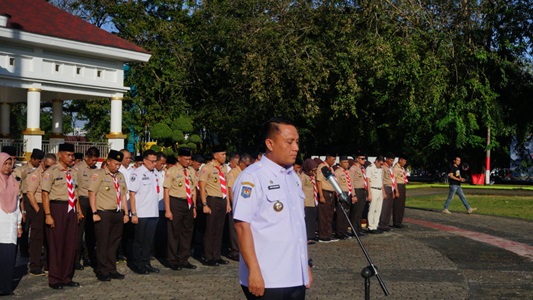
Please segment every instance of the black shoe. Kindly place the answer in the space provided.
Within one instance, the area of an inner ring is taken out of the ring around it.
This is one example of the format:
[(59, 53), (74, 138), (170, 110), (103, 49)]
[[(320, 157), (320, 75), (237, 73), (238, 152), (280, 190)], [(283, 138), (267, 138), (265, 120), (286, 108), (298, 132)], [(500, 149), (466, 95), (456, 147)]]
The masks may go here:
[(63, 286), (74, 287), (79, 287), (80, 285), (79, 283), (74, 281), (71, 281), (65, 284), (63, 284)]
[(150, 265), (146, 265), (145, 268), (147, 270), (149, 271), (147, 272), (154, 273), (159, 273), (160, 271), (159, 269), (154, 267)]
[(87, 267), (91, 266), (91, 260), (89, 259), (85, 259), (83, 262), (83, 267)]
[(149, 273), (149, 272), (146, 268), (142, 267), (130, 266), (130, 268), (134, 273), (144, 275)]
[(115, 273), (110, 273), (109, 276), (111, 279), (124, 279), (125, 277), (125, 275), (117, 272)]
[(77, 270), (84, 270), (84, 266), (82, 264), (78, 263), (76, 263), (74, 267), (76, 271)]
[(220, 265), (225, 265), (229, 264), (229, 261), (227, 260), (225, 260), (221, 258), (220, 258), (214, 262), (218, 263)]
[(378, 230), (381, 230), (383, 232), (387, 232), (391, 230), (390, 228), (378, 228)]
[(384, 232), (378, 229), (374, 229), (376, 230), (368, 230), (368, 233), (371, 234), (381, 234)]
[(239, 261), (239, 253), (237, 252), (233, 252), (228, 255), (226, 256), (230, 259), (235, 261)]
[(39, 277), (40, 276), (44, 276), (47, 274), (44, 271), (40, 270), (35, 272), (30, 271), (30, 275), (33, 276)]
[(178, 271), (182, 269), (182, 266), (179, 264), (173, 264), (175, 265), (170, 265), (170, 269), (175, 270), (173, 271)]
[(49, 287), (56, 290), (59, 290), (63, 289), (63, 285), (62, 285), (58, 283), (54, 284), (49, 284)]
[(111, 277), (108, 275), (98, 275), (97, 278), (100, 281), (111, 281)]
[(366, 236), (366, 234), (362, 232), (360, 232), (356, 234), (360, 237)]
[(338, 240), (346, 240), (347, 238), (347, 236), (343, 234), (338, 234), (337, 237)]
[(219, 266), (219, 263), (217, 261), (213, 260), (206, 260), (202, 263), (206, 266)]
[(196, 269), (197, 267), (197, 266), (192, 264), (189, 262), (185, 263), (187, 264), (182, 264), (181, 267), (187, 269)]
[(398, 225), (393, 225), (392, 227), (400, 229), (408, 227), (406, 225), (400, 224)]

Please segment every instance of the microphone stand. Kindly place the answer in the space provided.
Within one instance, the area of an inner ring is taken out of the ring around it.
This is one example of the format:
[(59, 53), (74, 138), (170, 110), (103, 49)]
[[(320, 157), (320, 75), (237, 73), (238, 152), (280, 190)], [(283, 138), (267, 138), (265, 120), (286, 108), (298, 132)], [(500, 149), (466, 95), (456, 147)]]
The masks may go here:
[(339, 194), (340, 207), (345, 217), (349, 224), (351, 229), (363, 252), (367, 260), (369, 265), (363, 268), (360, 275), (364, 278), (365, 294), (365, 299), (370, 300), (370, 280), (374, 275), (377, 279), (385, 295), (385, 296), (389, 296), (389, 292), (376, 267), (373, 263), (365, 247), (361, 241), (359, 236), (352, 223), (345, 208), (343, 207), (342, 202), (349, 204), (348, 197), (344, 191), (342, 194)]

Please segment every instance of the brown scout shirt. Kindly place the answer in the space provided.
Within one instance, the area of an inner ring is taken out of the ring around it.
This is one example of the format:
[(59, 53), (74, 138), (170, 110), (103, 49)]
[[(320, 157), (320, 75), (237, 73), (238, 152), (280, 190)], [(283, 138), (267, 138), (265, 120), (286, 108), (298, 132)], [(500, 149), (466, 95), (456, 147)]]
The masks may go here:
[[(186, 194), (184, 168), (180, 164), (176, 164), (167, 170), (165, 174), (165, 179), (163, 184), (163, 188), (169, 189), (169, 195), (172, 197), (186, 199), (187, 195)], [(196, 191), (195, 187), (196, 185), (196, 179), (195, 170), (191, 167), (187, 167), (187, 176), (189, 179), (189, 183), (191, 198), (192, 199)]]
[(27, 184), (26, 180), (27, 176), (36, 170), (38, 168), (34, 168), (29, 162), (24, 165), (16, 168), (13, 172), (13, 173), (15, 177), (20, 183), (20, 192), (23, 194), (27, 193)]
[(360, 166), (356, 164), (355, 164), (350, 167), (349, 172), (352, 179), (352, 186), (356, 189), (364, 189), (364, 177)]
[(322, 169), (324, 166), (329, 167), (333, 174), (333, 169), (328, 165), (324, 162), (319, 165), (317, 171), (317, 181), (319, 181), (321, 182), (322, 190), (325, 190), (331, 192), (335, 192), (335, 191), (332, 185), (327, 181), (322, 172)]
[[(96, 210), (117, 210), (117, 196), (112, 176), (108, 168), (104, 166), (104, 169), (99, 169), (94, 172), (91, 177), (91, 181), (88, 190), (94, 192), (96, 197)], [(121, 195), (121, 201), (128, 191), (127, 190), (126, 182), (124, 176), (120, 171), (115, 174), (119, 187)], [(121, 202), (121, 209), (123, 207)]]
[[(200, 176), (198, 181), (207, 183), (205, 188), (207, 196), (218, 197), (222, 198), (223, 196), (221, 189), (221, 186), (219, 176), (219, 170), (215, 167), (214, 162), (204, 165), (200, 171)], [(227, 183), (227, 176), (226, 172), (227, 168), (223, 165), (218, 166), (226, 178), (226, 185)]]
[(403, 169), (398, 163), (396, 163), (393, 168), (394, 175), (396, 180), (397, 184), (405, 184), (405, 180), (404, 176)]
[(298, 175), (301, 181), (302, 185), (302, 189), (305, 195), (304, 204), (305, 207), (315, 207), (314, 191), (313, 184), (310, 177), (306, 174), (302, 172), (303, 173), (298, 173)]
[(78, 192), (79, 196), (83, 196), (88, 197), (88, 189), (91, 183), (90, 179), (93, 173), (99, 169), (95, 168), (90, 168), (86, 162), (83, 160), (77, 164), (73, 168), (73, 178), (75, 178), (78, 184)]
[(384, 162), (382, 166), (383, 180), (383, 185), (386, 186), (392, 186), (392, 181), (390, 171), (390, 167), (385, 163)]
[(228, 189), (233, 188), (235, 181), (238, 176), (242, 171), (239, 166), (236, 166), (236, 167), (230, 170), (227, 175), (227, 183)]
[[(63, 165), (61, 163), (57, 163), (49, 168), (43, 173), (41, 182), (42, 190), (49, 192), (49, 200), (68, 201), (68, 192), (66, 178), (66, 171), (72, 171), (72, 168), (63, 169)], [(77, 183), (73, 176), (75, 191)]]
[(41, 181), (43, 174), (45, 170), (40, 165), (35, 171), (31, 173), (31, 176), (27, 176), (25, 181), (27, 189), (27, 193), (34, 193), (34, 199), (35, 197), (37, 203), (42, 203), (42, 190)]
[(344, 192), (348, 192), (353, 195), (354, 191), (353, 192), (353, 183), (352, 186), (352, 190), (350, 191), (349, 192), (348, 183), (348, 179), (345, 173), (343, 168), (339, 167), (334, 173), (339, 185)]

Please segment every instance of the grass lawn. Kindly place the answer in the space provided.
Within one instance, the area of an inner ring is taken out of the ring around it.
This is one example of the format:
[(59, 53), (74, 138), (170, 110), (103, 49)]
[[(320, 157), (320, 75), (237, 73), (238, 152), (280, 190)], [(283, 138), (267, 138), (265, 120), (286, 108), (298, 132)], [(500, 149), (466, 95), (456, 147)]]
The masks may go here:
[[(533, 197), (505, 195), (469, 195), (466, 189), (466, 197), (471, 207), (476, 207), (479, 209), (474, 213), (481, 214), (517, 218), (529, 220), (533, 220)], [(411, 197), (407, 196), (406, 206), (411, 207), (438, 210), (442, 210), (448, 194), (443, 195), (432, 195)], [(464, 212), (465, 208), (457, 195), (455, 195), (449, 208), (450, 212)]]

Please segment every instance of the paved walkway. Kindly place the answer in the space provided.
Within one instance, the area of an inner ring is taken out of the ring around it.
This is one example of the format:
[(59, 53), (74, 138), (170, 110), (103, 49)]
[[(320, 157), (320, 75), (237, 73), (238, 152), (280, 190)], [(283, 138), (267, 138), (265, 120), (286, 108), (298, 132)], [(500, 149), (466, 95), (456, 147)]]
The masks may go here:
[[(474, 214), (458, 213), (447, 215), (434, 211), (406, 209), (406, 223), (409, 227), (378, 235), (367, 235), (361, 239), (388, 288), (391, 296), (385, 297), (375, 277), (371, 282), (371, 299), (533, 299), (533, 222)], [(193, 260), (198, 266), (197, 270), (173, 271), (160, 266), (155, 260), (153, 264), (161, 268), (161, 274), (141, 275), (134, 274), (121, 262), (117, 268), (126, 275), (125, 279), (99, 283), (90, 269), (76, 272), (74, 280), (82, 283), (80, 288), (66, 288), (62, 291), (56, 291), (47, 287), (47, 278), (24, 276), (15, 292), (15, 298), (36, 299), (117, 299), (123, 298), (138, 299), (244, 299), (237, 280), (238, 264), (232, 260), (228, 266), (205, 267)], [(351, 239), (334, 243), (309, 245), (309, 251), (314, 263), (314, 284), (307, 294), (307, 299), (364, 299), (364, 287), (360, 271), (367, 263), (355, 239)]]

